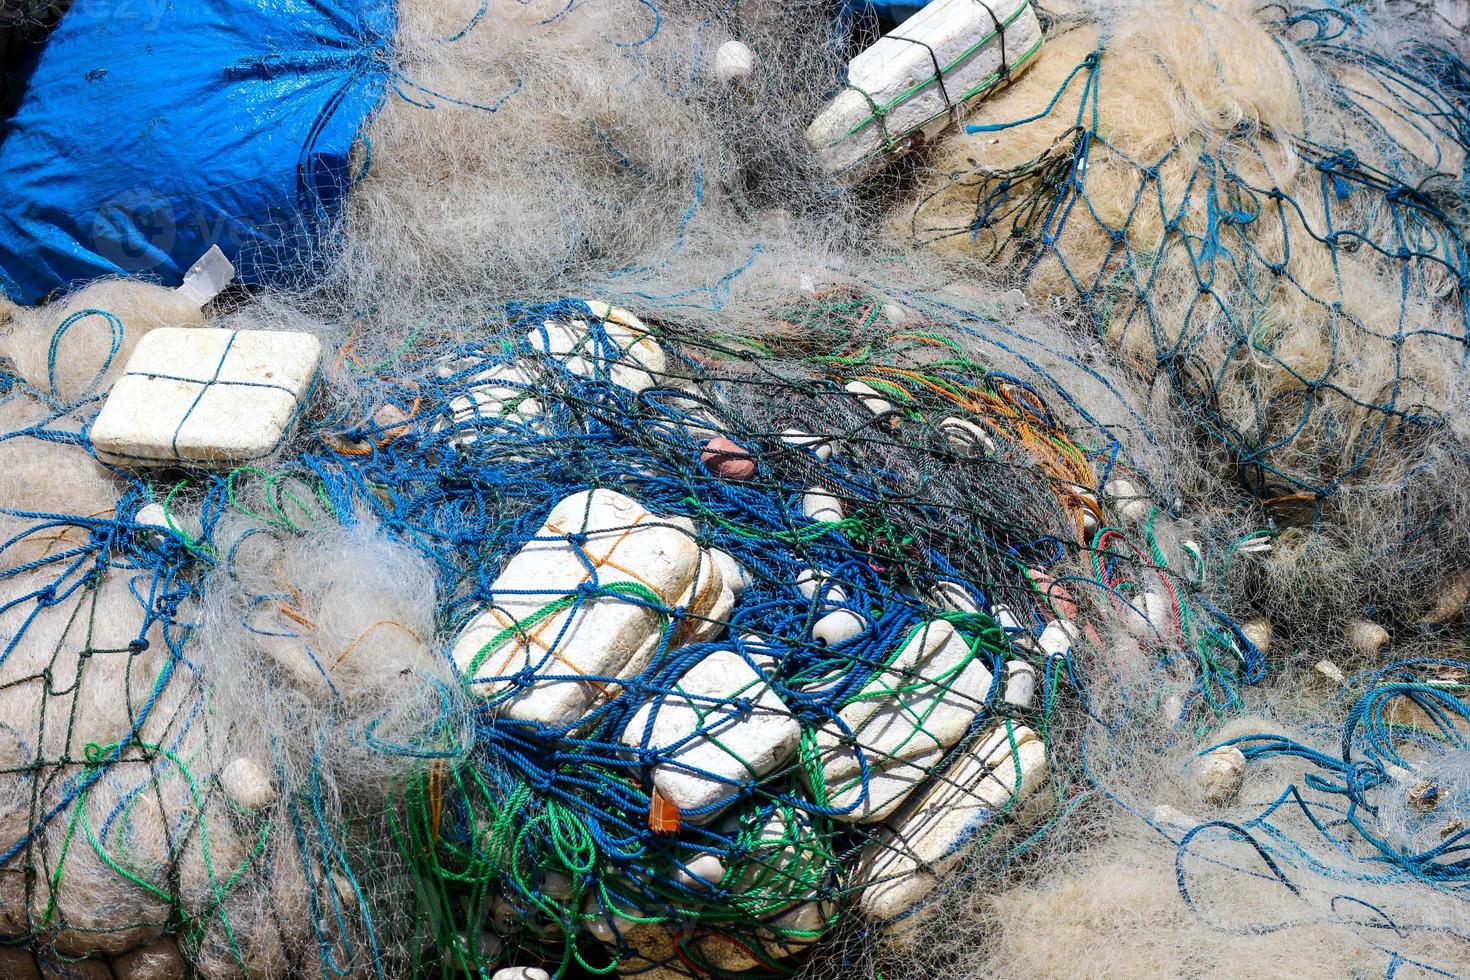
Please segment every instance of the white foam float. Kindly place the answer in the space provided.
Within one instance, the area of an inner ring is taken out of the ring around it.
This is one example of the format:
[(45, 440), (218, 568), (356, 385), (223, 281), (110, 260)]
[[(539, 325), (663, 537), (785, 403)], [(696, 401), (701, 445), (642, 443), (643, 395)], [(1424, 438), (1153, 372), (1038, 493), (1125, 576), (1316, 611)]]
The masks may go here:
[(963, 115), (966, 104), (989, 94), (1028, 64), (1042, 44), (1042, 28), (1029, 0), (935, 0), (854, 58), (848, 68), (848, 87), (823, 109), (807, 130), (806, 139), (828, 171), (844, 172), (886, 153), (903, 151), (936, 135)]
[(573, 721), (597, 702), (620, 692), (619, 680), (640, 672), (659, 646), (667, 619), (647, 601), (625, 601), (618, 595), (576, 596), (595, 579), (599, 587), (621, 587), (670, 609), (683, 606), (693, 621), (719, 621), (718, 610), (733, 601), (732, 590), (725, 586), (719, 563), (700, 550), (692, 523), (683, 517), (656, 517), (635, 500), (611, 490), (600, 489), (576, 493), (557, 503), (536, 535), (511, 560), (491, 586), (488, 607), (467, 622), (451, 652), (472, 693), (491, 699), (517, 688), (516, 674), (533, 681), (498, 708), (503, 717), (555, 725)]
[(276, 450), (301, 410), (315, 378), (320, 354), (320, 341), (308, 334), (294, 332), (162, 327), (142, 337), (89, 433), (99, 459), (116, 464), (142, 467), (178, 465), (225, 469), (266, 457)]
[(914, 927), (917, 917), (910, 914), (921, 906), (953, 867), (984, 839), (983, 831), (1033, 792), (1046, 774), (1047, 749), (1031, 729), (1005, 720), (980, 737), (946, 772), (912, 797), (865, 848), (856, 865), (853, 877), (854, 887), (861, 890), (858, 907), (865, 918), (892, 933), (901, 934)]
[(839, 711), (839, 722), (829, 722), (817, 730), (815, 742), (826, 788), (827, 805), (844, 811), (833, 818), (844, 822), (867, 823), (885, 819), (923, 782), (948, 749), (963, 737), (984, 704), (994, 677), (981, 657), (973, 653), (968, 642), (947, 621), (941, 620), (916, 628), (888, 663)]

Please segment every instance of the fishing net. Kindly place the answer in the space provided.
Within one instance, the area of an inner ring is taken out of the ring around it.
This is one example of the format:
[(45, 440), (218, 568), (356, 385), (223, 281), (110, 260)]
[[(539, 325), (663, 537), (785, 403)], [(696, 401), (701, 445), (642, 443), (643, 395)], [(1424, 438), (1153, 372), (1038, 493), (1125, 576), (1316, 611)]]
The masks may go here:
[[(876, 215), (929, 174), (913, 168), (845, 189), (814, 161), (802, 130), (843, 83), (828, 24), (806, 5), (403, 3), (389, 98), (368, 129), (325, 280), (300, 292), (231, 290), (209, 305), (145, 283), (104, 282), (37, 310), (10, 310), (0, 428), (0, 619), (0, 977), (224, 978), (644, 976), (1243, 975), (1268, 962), (1293, 975), (1452, 970), (1463, 960), (1464, 652), (1455, 402), (1465, 327), (1456, 62), (1422, 45), (1394, 48), (1381, 10), (1107, 9), (1046, 20), (1047, 40), (1007, 87), (973, 108), (976, 133), (950, 132), (934, 152), (968, 155), (903, 236), (943, 211), (928, 240), (996, 263), (939, 268), (886, 236)], [(278, 452), (234, 471), (102, 467), (92, 451), (93, 419), (144, 333), (183, 326), (306, 331), (322, 342), (321, 376)], [(1259, 84), (1199, 125), (1200, 87), (1245, 65)], [(1278, 517), (1317, 526), (1281, 530), (1219, 483), (1222, 460)], [(748, 75), (720, 78), (714, 52), (737, 37), (756, 53)], [(1417, 6), (1390, 5), (1413, 31), (1433, 19)]]
[[(947, 872), (1064, 800), (1070, 777), (1048, 755), (1071, 651), (1094, 651), (1123, 621), (1164, 716), (1228, 705), (1257, 668), (1249, 643), (1169, 561), (1184, 562), (1170, 519), (1147, 513), (1133, 530), (1110, 521), (1105, 488), (1125, 450), (1064, 403), (1055, 415), (1037, 386), (975, 360), (977, 347), (1005, 348), (999, 323), (920, 296), (889, 303), (859, 284), (840, 284), (770, 302), (762, 335), (728, 335), (594, 303), (513, 304), (472, 325), (421, 327), (380, 357), (349, 336), (328, 372), (330, 388), (277, 468), (201, 478), (125, 477), (99, 470), (101, 515), (14, 511), (29, 527), (12, 539), (4, 690), (30, 713), (8, 713), (6, 929), (49, 962), (122, 958), (151, 942), (210, 976), (485, 975), (508, 963), (593, 972), (788, 975), (831, 933), (906, 935)], [(60, 412), (17, 386), (36, 420), (10, 440), (49, 440), (91, 464)], [(1080, 600), (1066, 586), (1071, 576), (1104, 589)]]
[(1464, 160), (1468, 140), (1465, 68), (1426, 7), (1406, 4), (1170, 4), (1058, 14), (1036, 61), (1009, 89), (973, 107), (961, 136), (941, 147), (915, 205), (903, 214), (903, 232), (942, 250), (1007, 265), (1033, 296), (1064, 303), (1141, 374), (1169, 387), (1177, 410), (1226, 453), (1239, 482), (1290, 524), (1321, 521), (1326, 507), (1374, 496), (1384, 507), (1387, 491), (1434, 482), (1435, 468), (1464, 466), (1463, 438), (1450, 410), (1463, 397), (1468, 343)]

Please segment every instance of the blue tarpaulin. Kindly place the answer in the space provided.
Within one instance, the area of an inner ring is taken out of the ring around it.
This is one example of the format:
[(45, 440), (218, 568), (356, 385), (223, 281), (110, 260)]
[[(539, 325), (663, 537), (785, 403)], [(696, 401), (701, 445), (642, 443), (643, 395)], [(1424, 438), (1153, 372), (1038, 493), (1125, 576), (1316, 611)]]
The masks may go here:
[(292, 282), (311, 270), (324, 224), (334, 216), (350, 181), (349, 156), (360, 129), (381, 98), (388, 78), (395, 19), (394, 0), (197, 0), (143, 3), (132, 0), (96, 0), (72, 6), (39, 54), (16, 76), (24, 91), (17, 111), (0, 129), (0, 287), (15, 303), (34, 304), (53, 292), (106, 275), (142, 276), (177, 286), (189, 266), (215, 244), (231, 258), (244, 282)]
[(867, 17), (873, 18), (881, 30), (888, 31), (913, 15), (928, 4), (932, 0), (842, 0), (840, 7), (840, 16), (843, 24), (849, 24)]

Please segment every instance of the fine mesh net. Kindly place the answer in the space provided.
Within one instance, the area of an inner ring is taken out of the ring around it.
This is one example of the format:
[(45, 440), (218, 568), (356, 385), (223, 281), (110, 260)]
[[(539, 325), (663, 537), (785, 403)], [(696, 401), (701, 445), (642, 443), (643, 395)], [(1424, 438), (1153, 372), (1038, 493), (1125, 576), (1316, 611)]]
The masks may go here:
[[(231, 290), (209, 305), (144, 282), (103, 282), (35, 310), (1, 309), (6, 390), (0, 408), (0, 976), (107, 979), (586, 976), (1232, 976), (1463, 973), (1467, 511), (1463, 488), (1465, 68), (1450, 51), (1453, 5), (1108, 5), (1040, 10), (1045, 43), (969, 88), (940, 86), (937, 125), (908, 128), (917, 97), (878, 106), (898, 167), (830, 175), (802, 134), (827, 100), (855, 87), (822, 11), (802, 4), (401, 2), (394, 91), (368, 128), (325, 279), (299, 292)], [(92, 443), (98, 409), (151, 328), (305, 331), (321, 342), (321, 369), (280, 439), (249, 465), (214, 472), (180, 456), (181, 421), (158, 468), (99, 464)], [(756, 52), (750, 72), (723, 80), (716, 50), (736, 37)], [(989, 3), (998, 23), (1031, 5)]]
[[(49, 958), (116, 957), (161, 941), (210, 976), (288, 968), (316, 975), (449, 975), (519, 963), (631, 972), (790, 973), (819, 938), (842, 929), (903, 934), (921, 917), (942, 873), (1060, 793), (1047, 753), (1065, 660), (1126, 618), (1140, 647), (1177, 651), (1153, 710), (1178, 714), (1196, 702), (1227, 705), (1254, 662), (1226, 620), (1163, 563), (1151, 515), (1136, 532), (1112, 525), (1098, 489), (1118, 468), (1119, 444), (1069, 410), (1057, 417), (1038, 390), (966, 353), (1000, 325), (914, 298), (901, 308), (856, 285), (836, 285), (771, 302), (763, 335), (728, 336), (595, 303), (512, 304), (473, 326), (421, 330), (414, 344), (369, 361), (348, 338), (327, 376), (337, 395), (311, 413), (279, 468), (117, 484), (116, 516), (54, 517), (16, 539), (5, 690), (40, 713), (8, 722), (14, 842), (6, 863), (6, 920)], [(1095, 614), (1080, 613), (1069, 580), (1101, 583)], [(48, 435), (47, 412), (16, 439)]]
[[(1389, 39), (1368, 29), (1370, 11), (1347, 6), (1166, 4), (1060, 16), (1034, 66), (1009, 89), (976, 105), (961, 136), (939, 150), (936, 175), (903, 220), (908, 233), (938, 248), (1008, 265), (1036, 297), (1056, 297), (1079, 306), (1091, 328), (1141, 373), (1167, 382), (1180, 411), (1234, 460), (1240, 481), (1290, 522), (1320, 518), (1324, 504), (1350, 487), (1403, 488), (1437, 465), (1463, 466), (1463, 445), (1445, 413), (1463, 394), (1467, 350), (1463, 66), (1451, 52), (1424, 39)], [(1413, 23), (1408, 5), (1396, 14)]]

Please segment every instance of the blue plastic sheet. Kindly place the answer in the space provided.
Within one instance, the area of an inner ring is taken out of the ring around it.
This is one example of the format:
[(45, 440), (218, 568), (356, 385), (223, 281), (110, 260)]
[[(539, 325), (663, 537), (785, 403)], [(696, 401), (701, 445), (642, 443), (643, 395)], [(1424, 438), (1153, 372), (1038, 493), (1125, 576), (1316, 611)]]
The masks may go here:
[(351, 179), (349, 159), (356, 136), (384, 93), (396, 20), (393, 0), (94, 0), (74, 5), (18, 80), (25, 90), (14, 116), (0, 127), (0, 287), (15, 303), (34, 304), (50, 294), (105, 275), (139, 276), (176, 286), (193, 262), (215, 244), (231, 258), (244, 282), (297, 281), (312, 271), (325, 225), (336, 214)]
[(916, 13), (928, 4), (932, 0), (842, 0), (840, 7), (840, 18), (843, 23), (848, 25), (871, 18), (881, 30), (888, 31)]

